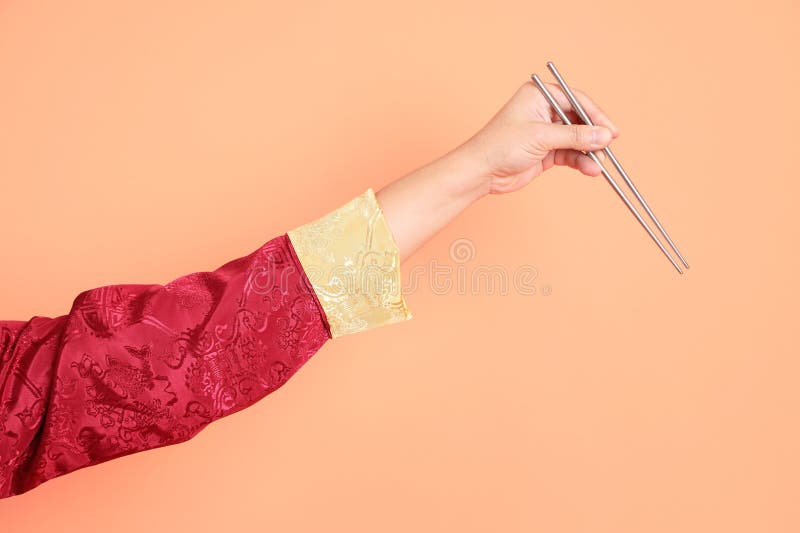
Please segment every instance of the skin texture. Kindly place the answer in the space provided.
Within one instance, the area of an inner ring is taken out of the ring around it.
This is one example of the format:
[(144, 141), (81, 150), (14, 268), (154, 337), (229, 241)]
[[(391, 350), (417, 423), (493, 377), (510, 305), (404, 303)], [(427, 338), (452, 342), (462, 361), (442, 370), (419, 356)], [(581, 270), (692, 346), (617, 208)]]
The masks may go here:
[[(601, 150), (620, 134), (618, 129), (588, 95), (574, 88), (574, 93), (597, 127), (578, 124), (564, 125), (531, 80), (520, 86), (496, 114), (477, 132), (463, 143), (437, 159), (390, 183), (375, 194), (400, 249), (401, 260), (407, 258), (470, 205), (486, 195), (510, 193), (521, 189), (539, 175), (555, 165), (569, 166), (588, 176), (598, 176), (601, 170), (583, 151)], [(548, 88), (572, 122), (580, 123), (568, 100), (558, 85), (547, 83)]]

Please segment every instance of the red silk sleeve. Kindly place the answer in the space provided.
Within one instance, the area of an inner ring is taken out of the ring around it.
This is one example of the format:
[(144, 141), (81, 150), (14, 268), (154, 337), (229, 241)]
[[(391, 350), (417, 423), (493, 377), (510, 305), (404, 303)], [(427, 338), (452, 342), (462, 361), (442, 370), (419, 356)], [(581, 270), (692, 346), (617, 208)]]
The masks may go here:
[(103, 286), (78, 293), (68, 314), (52, 318), (36, 316), (26, 321), (0, 321), (0, 498), (24, 493), (49, 479), (122, 456), (189, 440), (212, 421), (246, 408), (281, 386), (331, 337), (326, 315), (286, 234), (269, 241), (247, 256), (230, 261), (213, 271), (188, 274), (165, 284), (126, 284)]

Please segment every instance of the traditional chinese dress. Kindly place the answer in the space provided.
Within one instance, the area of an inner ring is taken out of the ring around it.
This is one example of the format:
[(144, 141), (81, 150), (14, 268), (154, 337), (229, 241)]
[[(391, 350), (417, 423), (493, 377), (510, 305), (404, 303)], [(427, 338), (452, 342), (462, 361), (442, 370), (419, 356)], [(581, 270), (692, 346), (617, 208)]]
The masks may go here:
[(0, 321), (0, 498), (23, 493), (52, 478), (122, 456), (189, 440), (213, 421), (250, 406), (285, 383), (328, 339), (411, 318), (400, 288), (399, 251), (371, 188), (364, 193), (319, 219), (275, 237), (244, 257), (233, 259), (215, 270), (187, 274), (165, 284), (115, 284), (86, 290), (77, 295), (68, 313), (54, 318), (35, 316), (28, 320)]

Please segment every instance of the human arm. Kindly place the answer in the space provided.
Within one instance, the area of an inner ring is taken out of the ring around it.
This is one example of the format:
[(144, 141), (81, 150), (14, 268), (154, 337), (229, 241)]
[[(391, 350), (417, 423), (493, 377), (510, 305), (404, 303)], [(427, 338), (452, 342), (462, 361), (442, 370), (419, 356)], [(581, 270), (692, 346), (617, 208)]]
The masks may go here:
[[(554, 164), (567, 164), (594, 176), (596, 169), (587, 157), (565, 147), (589, 148), (581, 134), (585, 129), (553, 124), (549, 112), (524, 85), (481, 131), (453, 151), (382, 188), (376, 196), (370, 190), (324, 216), (270, 240), (252, 252), (212, 270), (191, 273), (164, 284), (118, 284), (89, 289), (77, 295), (67, 313), (57, 317), (36, 316), (24, 321), (0, 321), (0, 498), (20, 494), (58, 476), (122, 456), (187, 441), (213, 421), (250, 406), (285, 383), (328, 339), (407, 319), (411, 316), (400, 291), (399, 264), (464, 209), (486, 194), (514, 191)], [(594, 115), (595, 123), (606, 124), (602, 116)]]

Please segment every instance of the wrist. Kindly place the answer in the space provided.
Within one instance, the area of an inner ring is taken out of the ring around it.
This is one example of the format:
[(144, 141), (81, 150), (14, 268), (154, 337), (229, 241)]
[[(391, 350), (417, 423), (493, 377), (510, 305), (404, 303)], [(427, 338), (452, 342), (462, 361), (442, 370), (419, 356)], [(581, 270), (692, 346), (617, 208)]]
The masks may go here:
[(490, 193), (491, 178), (482, 152), (469, 143), (464, 143), (446, 154), (433, 163), (442, 165), (442, 176), (443, 184), (454, 199), (458, 199), (470, 203), (476, 201)]

